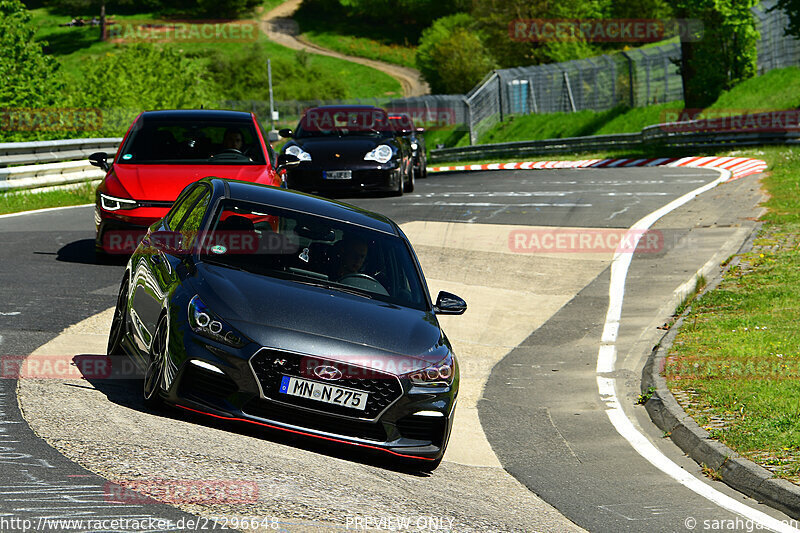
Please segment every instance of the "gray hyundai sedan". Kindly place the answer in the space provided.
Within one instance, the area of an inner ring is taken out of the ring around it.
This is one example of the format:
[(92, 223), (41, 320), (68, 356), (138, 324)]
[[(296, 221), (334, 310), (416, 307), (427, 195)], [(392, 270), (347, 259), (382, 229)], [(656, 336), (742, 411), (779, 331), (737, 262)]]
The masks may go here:
[(436, 315), (464, 313), (467, 304), (457, 296), (442, 291), (432, 303), (425, 280), (409, 241), (397, 225), (384, 216), (344, 204), (293, 191), (240, 181), (206, 178), (185, 188), (165, 218), (151, 226), (128, 263), (120, 288), (108, 346), (109, 355), (129, 355), (144, 372), (143, 398), (147, 404), (167, 403), (184, 410), (234, 422), (242, 422), (389, 454), (428, 470), (438, 466), (450, 436), (459, 383), (459, 367), (451, 346)]

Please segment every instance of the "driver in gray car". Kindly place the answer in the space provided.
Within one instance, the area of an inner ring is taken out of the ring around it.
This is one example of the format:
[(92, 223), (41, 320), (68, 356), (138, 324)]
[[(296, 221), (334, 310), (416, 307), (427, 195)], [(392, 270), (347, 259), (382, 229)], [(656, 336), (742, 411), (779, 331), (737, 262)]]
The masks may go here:
[(331, 264), (331, 268), (328, 275), (330, 280), (335, 281), (340, 279), (348, 275), (358, 273), (363, 265), (368, 253), (368, 246), (366, 242), (357, 238), (346, 236), (334, 245), (334, 253)]

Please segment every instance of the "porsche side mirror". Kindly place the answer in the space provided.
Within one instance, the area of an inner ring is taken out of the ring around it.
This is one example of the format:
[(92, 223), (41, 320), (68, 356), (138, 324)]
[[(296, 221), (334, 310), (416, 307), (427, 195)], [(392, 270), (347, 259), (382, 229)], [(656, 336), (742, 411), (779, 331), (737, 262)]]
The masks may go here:
[(293, 132), (291, 129), (287, 128), (283, 128), (278, 131), (279, 136), (285, 138), (292, 138), (293, 136)]
[(442, 291), (438, 294), (436, 303), (433, 310), (435, 314), (448, 315), (461, 315), (467, 310), (467, 304), (463, 299), (449, 292)]
[(104, 152), (95, 152), (88, 157), (90, 164), (100, 168), (107, 172), (111, 168), (107, 161), (108, 157), (108, 154)]

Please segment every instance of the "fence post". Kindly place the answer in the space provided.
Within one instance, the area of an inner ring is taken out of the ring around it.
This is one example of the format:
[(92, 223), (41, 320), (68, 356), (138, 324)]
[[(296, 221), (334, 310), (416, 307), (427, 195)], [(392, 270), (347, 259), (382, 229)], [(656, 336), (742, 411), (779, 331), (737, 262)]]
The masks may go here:
[(477, 140), (477, 134), (473, 126), (471, 104), (469, 99), (465, 98), (466, 112), (466, 120), (468, 128), (468, 132), (470, 145), (476, 144)]
[(629, 86), (629, 92), (630, 106), (631, 108), (635, 107), (634, 77), (634, 65), (633, 60), (626, 52), (622, 51), (621, 54), (627, 60), (628, 64)]
[(567, 94), (572, 113), (573, 112), (576, 112), (576, 108), (571, 88), (568, 73), (565, 71), (563, 71), (563, 76), (565, 84), (567, 90)]
[(495, 72), (496, 77), (497, 75), (498, 89), (498, 96), (499, 114), (500, 122), (504, 121), (503, 120), (503, 89), (502, 80), (500, 76)]

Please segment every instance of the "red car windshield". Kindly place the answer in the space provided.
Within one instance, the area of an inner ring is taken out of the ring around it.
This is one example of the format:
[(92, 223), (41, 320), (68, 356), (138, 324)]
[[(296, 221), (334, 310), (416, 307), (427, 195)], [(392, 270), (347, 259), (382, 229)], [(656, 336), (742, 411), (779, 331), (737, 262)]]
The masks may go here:
[(254, 126), (251, 122), (238, 121), (176, 120), (149, 120), (137, 122), (121, 150), (117, 163), (128, 164), (214, 164), (237, 165), (265, 165), (265, 156)]

